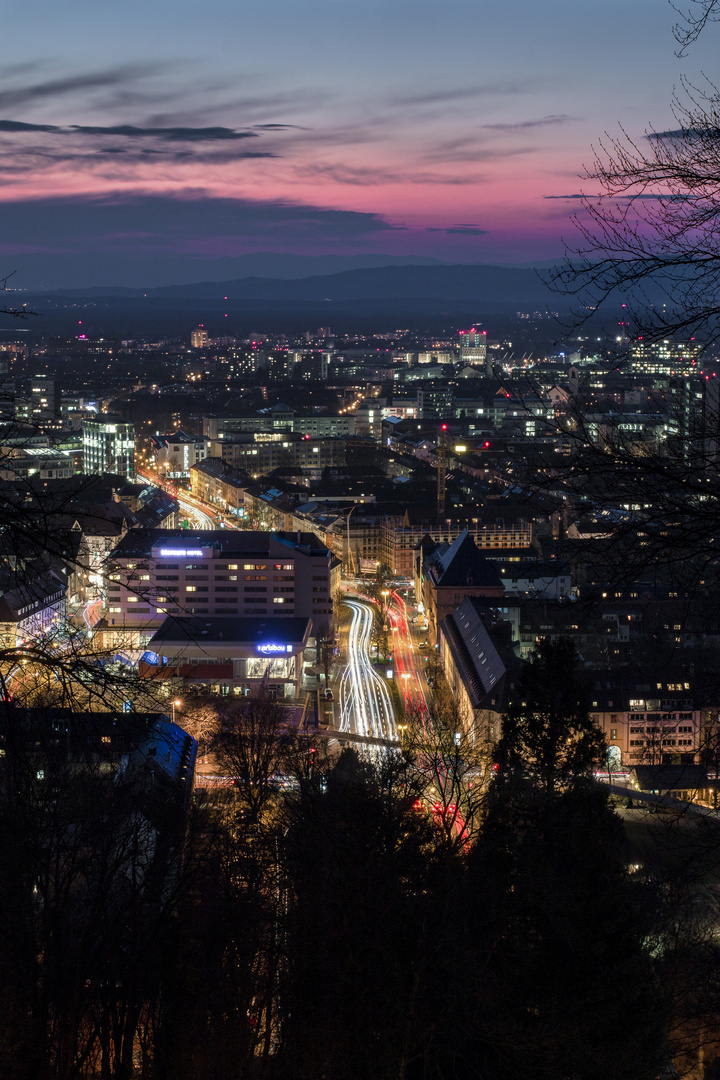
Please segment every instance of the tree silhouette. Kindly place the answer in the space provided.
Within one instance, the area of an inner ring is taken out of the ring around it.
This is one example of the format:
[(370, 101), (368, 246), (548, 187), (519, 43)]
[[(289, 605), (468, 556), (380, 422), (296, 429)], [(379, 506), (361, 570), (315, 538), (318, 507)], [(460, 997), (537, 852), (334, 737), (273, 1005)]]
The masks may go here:
[(526, 774), (549, 795), (587, 773), (593, 766), (601, 764), (606, 756), (605, 738), (589, 716), (587, 691), (575, 672), (577, 657), (572, 641), (561, 638), (555, 641), (542, 640), (521, 674), (517, 694), (503, 720), (502, 735), (496, 747), (495, 761), (499, 768), (498, 779), (501, 783), (510, 774)]

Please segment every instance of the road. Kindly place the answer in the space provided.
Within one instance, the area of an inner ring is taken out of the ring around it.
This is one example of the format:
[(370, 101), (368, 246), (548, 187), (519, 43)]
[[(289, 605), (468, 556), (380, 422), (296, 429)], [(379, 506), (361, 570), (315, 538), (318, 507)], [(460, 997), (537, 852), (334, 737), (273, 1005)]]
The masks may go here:
[(202, 506), (199, 500), (188, 492), (182, 491), (174, 484), (164, 480), (152, 470), (145, 469), (141, 472), (136, 472), (136, 480), (154, 485), (163, 489), (176, 498), (181, 510), (188, 519), (188, 524), (191, 528), (201, 531), (213, 530), (221, 527), (226, 527), (226, 524), (219, 514), (212, 509)]
[(101, 617), (103, 611), (104, 603), (103, 598), (96, 598), (88, 603), (85, 607), (82, 614), (88, 629), (92, 633), (93, 628)]
[(392, 635), (395, 670), (404, 700), (406, 715), (421, 720), (427, 713), (426, 682), (408, 620), (405, 600), (397, 591), (393, 591), (389, 597), (388, 616)]
[(180, 507), (187, 517), (189, 526), (200, 531), (214, 530), (219, 527), (216, 519), (209, 513), (200, 509), (196, 503), (185, 496), (176, 495)]
[(397, 742), (398, 731), (388, 687), (372, 666), (370, 655), (370, 641), (373, 617), (371, 605), (354, 598), (347, 598), (346, 602), (352, 613), (351, 623), (348, 634), (348, 664), (341, 681), (340, 692), (340, 730)]

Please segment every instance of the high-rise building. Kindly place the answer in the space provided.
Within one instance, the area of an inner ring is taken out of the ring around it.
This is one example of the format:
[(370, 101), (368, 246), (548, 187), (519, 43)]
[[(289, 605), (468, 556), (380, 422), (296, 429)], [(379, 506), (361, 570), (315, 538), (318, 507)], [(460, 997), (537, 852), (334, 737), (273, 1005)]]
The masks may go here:
[(202, 348), (207, 346), (209, 340), (207, 330), (200, 326), (199, 328), (192, 330), (190, 335), (192, 348)]
[(130, 479), (134, 478), (135, 432), (134, 425), (126, 419), (118, 415), (110, 414), (103, 414), (91, 419), (83, 420), (83, 470), (86, 474), (101, 475), (108, 473), (120, 475)]
[(487, 332), (478, 330), (474, 326), (470, 331), (459, 331), (460, 347), (460, 356), (463, 363), (468, 364), (484, 363), (487, 355)]

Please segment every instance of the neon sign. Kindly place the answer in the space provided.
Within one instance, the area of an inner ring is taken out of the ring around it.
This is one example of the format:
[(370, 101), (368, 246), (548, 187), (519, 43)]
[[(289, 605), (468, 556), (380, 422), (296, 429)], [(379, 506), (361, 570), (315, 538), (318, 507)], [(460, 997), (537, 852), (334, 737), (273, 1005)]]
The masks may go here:
[(183, 549), (174, 549), (160, 548), (160, 555), (163, 557), (203, 557), (203, 553), (202, 549), (189, 548)]
[(265, 655), (291, 653), (293, 646), (280, 644), (268, 643), (269, 644), (257, 645), (256, 647), (258, 652), (262, 653)]

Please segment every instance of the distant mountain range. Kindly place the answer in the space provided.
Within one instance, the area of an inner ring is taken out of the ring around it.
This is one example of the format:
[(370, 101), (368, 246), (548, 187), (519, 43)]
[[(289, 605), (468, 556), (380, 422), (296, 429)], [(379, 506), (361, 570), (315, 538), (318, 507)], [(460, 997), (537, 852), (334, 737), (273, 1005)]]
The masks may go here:
[(107, 255), (92, 252), (56, 254), (52, 252), (15, 254), (2, 258), (2, 273), (12, 273), (12, 286), (27, 292), (51, 292), (68, 289), (84, 290), (99, 285), (115, 294), (126, 289), (143, 291), (167, 285), (190, 285), (197, 281), (220, 282), (251, 277), (294, 279), (317, 275), (333, 274), (348, 270), (387, 266), (421, 265), (436, 266), (444, 265), (443, 260), (424, 256), (398, 256), (368, 253), (349, 255), (302, 255), (293, 253), (255, 252), (237, 256), (188, 258), (184, 256), (154, 255), (140, 255), (117, 252)]
[(552, 296), (538, 272), (532, 269), (475, 264), (423, 265), (377, 266), (299, 278), (249, 277), (223, 281), (203, 281), (191, 284), (139, 289), (104, 287), (56, 290), (51, 294), (66, 296), (201, 300), (223, 303), (227, 301), (249, 301), (329, 303), (398, 299), (462, 302), (507, 305), (547, 304)]
[(476, 264), (379, 266), (348, 269), (335, 273), (292, 278), (253, 276), (221, 281), (205, 281), (152, 288), (99, 287), (22, 293), (22, 299), (42, 317), (34, 325), (43, 333), (74, 333), (81, 315), (84, 333), (126, 337), (183, 335), (200, 322), (206, 325), (212, 337), (225, 333), (244, 337), (250, 331), (295, 333), (329, 325), (335, 333), (383, 331), (401, 328), (433, 331), (481, 320), (487, 327), (507, 328), (518, 311), (566, 310), (570, 303), (547, 288), (541, 272), (531, 268)]

